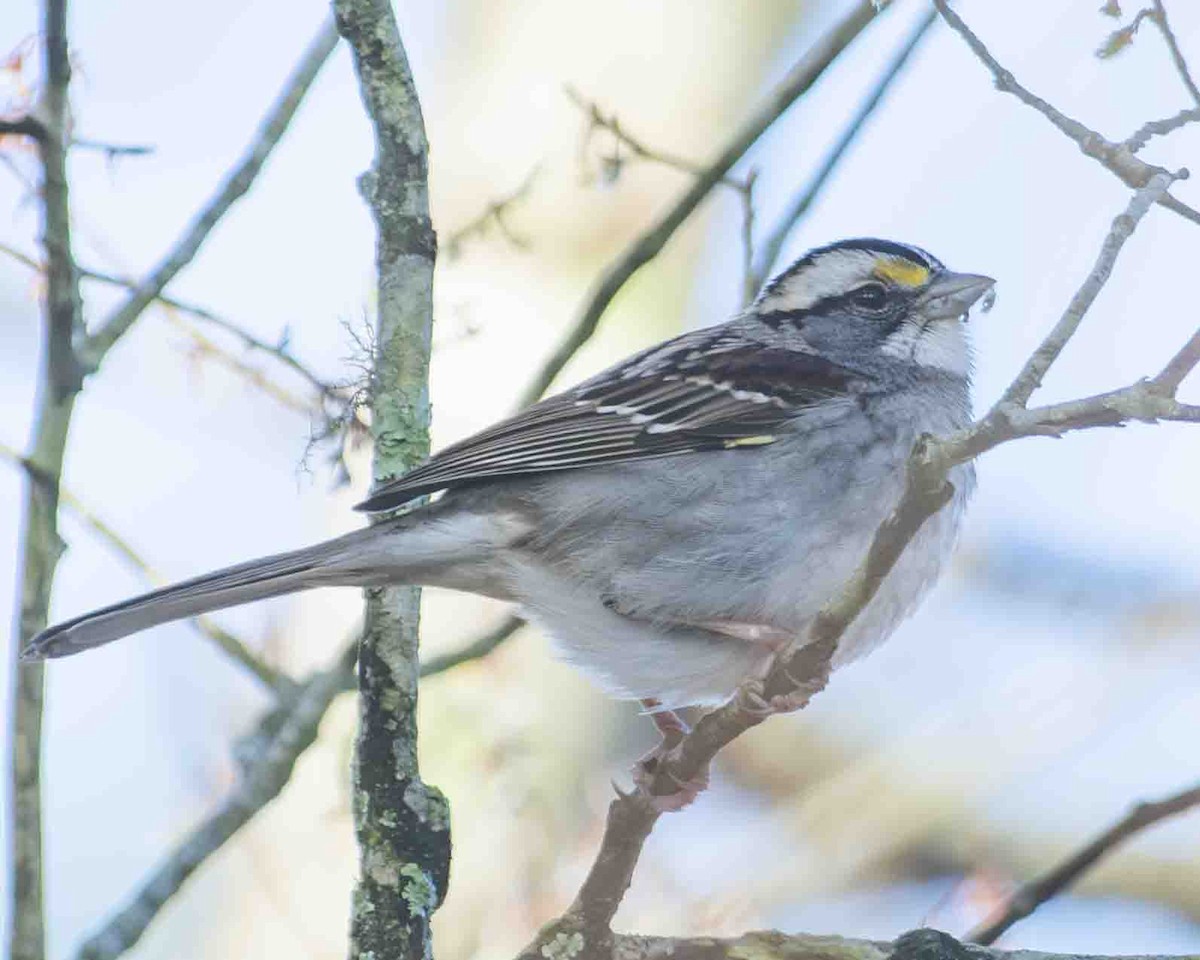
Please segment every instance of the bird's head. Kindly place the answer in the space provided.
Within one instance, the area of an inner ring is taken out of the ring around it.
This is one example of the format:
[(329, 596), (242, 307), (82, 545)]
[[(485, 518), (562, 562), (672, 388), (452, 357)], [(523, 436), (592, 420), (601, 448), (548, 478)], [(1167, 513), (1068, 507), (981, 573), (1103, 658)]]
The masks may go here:
[(967, 378), (971, 369), (971, 351), (965, 325), (970, 308), (982, 298), (986, 309), (990, 308), (995, 280), (987, 276), (949, 271), (938, 259), (917, 247), (876, 239), (849, 239), (810, 251), (766, 286), (750, 312), (785, 337), (793, 330), (812, 348), (829, 359), (853, 365), (896, 364), (919, 367)]

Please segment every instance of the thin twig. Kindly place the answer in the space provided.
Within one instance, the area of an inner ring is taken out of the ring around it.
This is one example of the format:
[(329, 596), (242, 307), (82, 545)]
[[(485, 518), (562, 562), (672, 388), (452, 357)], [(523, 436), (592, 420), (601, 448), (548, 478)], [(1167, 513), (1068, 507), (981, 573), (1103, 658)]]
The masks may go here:
[(715, 158), (656, 223), (637, 237), (604, 271), (591, 289), (580, 312), (558, 346), (540, 369), (522, 396), (521, 405), (525, 406), (539, 399), (582, 345), (591, 337), (612, 300), (636, 272), (659, 253), (678, 228), (759, 138), (817, 79), (824, 71), (873, 19), (875, 10), (872, 0), (860, 0), (836, 26), (812, 46), (739, 129)]
[(514, 634), (524, 625), (524, 621), (515, 616), (509, 616), (496, 627), (451, 653), (441, 655), (422, 662), (420, 668), (420, 675), (423, 679), (440, 674), (466, 663), (484, 658)]
[(7, 135), (13, 135), (28, 136), (36, 141), (40, 141), (47, 136), (47, 130), (44, 124), (30, 114), (15, 118), (0, 118), (0, 136)]
[(337, 43), (338, 35), (332, 21), (325, 21), (259, 128), (249, 149), (218, 190), (151, 273), (133, 289), (129, 298), (86, 338), (81, 350), (83, 360), (88, 369), (95, 369), (104, 355), (178, 273), (190, 263), (212, 231), (236, 201), (247, 192), (286, 131), (310, 87)]
[(1154, 20), (1165, 40), (1169, 49), (1173, 62), (1183, 82), (1196, 105), (1200, 108), (1200, 88), (1191, 74), (1176, 37), (1170, 26), (1166, 10), (1161, 0), (1152, 0), (1155, 11)]
[[(119, 532), (83, 503), (69, 489), (59, 488), (60, 503), (69, 509), (81, 522), (143, 578), (154, 587), (168, 582)], [(204, 615), (191, 620), (197, 630), (250, 672), (265, 685), (282, 697), (289, 697), (295, 691), (296, 683), (259, 659), (246, 643)], [(17, 451), (0, 441), (0, 457), (28, 470), (29, 464)]]
[(1200, 121), (1200, 108), (1188, 108), (1181, 111), (1171, 117), (1145, 123), (1125, 140), (1124, 144), (1130, 151), (1135, 153), (1145, 147), (1151, 138), (1155, 136), (1164, 136), (1190, 123)]
[(156, 148), (150, 145), (125, 145), (87, 139), (72, 138), (72, 147), (102, 153), (109, 162), (119, 157), (140, 157), (152, 155)]
[(357, 643), (350, 643), (331, 666), (299, 686), (294, 697), (278, 711), (269, 712), (260, 723), (258, 730), (244, 741), (239, 781), (227, 799), (164, 858), (136, 893), (130, 904), (107, 920), (101, 929), (87, 940), (75, 955), (75, 960), (115, 960), (137, 943), (158, 913), (200, 865), (224, 845), (245, 824), (280, 793), (288, 781), (298, 758), (315, 742), (321, 721), (338, 694), (347, 688), (347, 677), (353, 677)]
[[(340, 390), (326, 380), (288, 349), (286, 340), (273, 343), (253, 334), (241, 325), (202, 306), (161, 293), (155, 299), (156, 303), (211, 325), (239, 341), (246, 349), (269, 356), (297, 375), (321, 397), (341, 401)], [(80, 266), (79, 271), (80, 280), (89, 280), (129, 290), (137, 289), (137, 283), (127, 278)], [(42, 264), (17, 248), (0, 241), (0, 252), (33, 270), (44, 272)], [(188, 330), (188, 335), (196, 337), (196, 331)]]
[(923, 17), (877, 80), (869, 95), (846, 125), (833, 147), (808, 185), (793, 201), (778, 223), (762, 244), (753, 273), (752, 284), (755, 295), (766, 281), (777, 263), (786, 242), (820, 195), (849, 148), (854, 144), (937, 18), (936, 10)]
[(1152, 381), (1156, 386), (1173, 396), (1175, 392), (1183, 381), (1200, 363), (1200, 329), (1198, 329), (1189, 340), (1168, 363), (1164, 369)]
[[(969, 47), (992, 74), (997, 89), (1012, 94), (1039, 113), (1080, 147), (1083, 153), (1100, 163), (1133, 190), (1144, 186), (1156, 174), (1165, 172), (1162, 168), (1146, 163), (1136, 156), (1128, 144), (1112, 142), (1034, 94), (1015, 80), (1013, 74), (999, 63), (983, 43), (950, 6), (948, 0), (933, 0), (934, 4), (948, 25), (963, 38)], [(1156, 202), (1191, 221), (1200, 224), (1200, 213), (1168, 193), (1163, 194)], [(1177, 179), (1186, 179), (1187, 171), (1178, 171)]]
[[(565, 89), (566, 95), (588, 120), (588, 139), (596, 129), (605, 130), (612, 135), (618, 147), (625, 146), (636, 158), (671, 168), (695, 177), (705, 176), (708, 170), (705, 165), (662, 149), (651, 147), (625, 130), (615, 114), (606, 114), (597, 103), (584, 97), (569, 84)], [(743, 194), (746, 190), (746, 182), (725, 174), (717, 181)], [(619, 171), (624, 163), (618, 154), (605, 159), (611, 170)], [(615, 173), (609, 179), (615, 178)]]
[(749, 306), (755, 298), (758, 288), (754, 272), (754, 263), (755, 247), (754, 243), (755, 211), (754, 189), (759, 173), (758, 169), (751, 169), (747, 174), (741, 196), (742, 216), (741, 220), (742, 280), (741, 300), (743, 307)]
[(1076, 331), (1083, 318), (1107, 282), (1120, 251), (1150, 207), (1164, 194), (1175, 177), (1163, 172), (1155, 176), (1148, 185), (1137, 191), (1124, 212), (1115, 219), (1086, 282), (1079, 288), (1058, 322), (1031, 356), (998, 402), (997, 407), (1012, 405), (1023, 406), (1041, 385), (1045, 375)]
[(502, 197), (488, 203), (483, 210), (462, 226), (448, 234), (444, 241), (446, 255), (453, 259), (460, 255), (463, 244), (469, 239), (486, 234), (489, 228), (494, 225), (508, 242), (517, 249), (524, 250), (529, 247), (529, 241), (511, 228), (507, 218), (512, 209), (528, 199), (540, 173), (540, 165), (534, 167), (514, 190)]
[(991, 945), (1013, 925), (1032, 914), (1037, 908), (1071, 886), (1100, 860), (1133, 836), (1165, 819), (1193, 809), (1200, 804), (1200, 784), (1161, 800), (1141, 803), (1082, 848), (1043, 875), (1024, 885), (1008, 898), (998, 915), (968, 934), (966, 940), (983, 945)]

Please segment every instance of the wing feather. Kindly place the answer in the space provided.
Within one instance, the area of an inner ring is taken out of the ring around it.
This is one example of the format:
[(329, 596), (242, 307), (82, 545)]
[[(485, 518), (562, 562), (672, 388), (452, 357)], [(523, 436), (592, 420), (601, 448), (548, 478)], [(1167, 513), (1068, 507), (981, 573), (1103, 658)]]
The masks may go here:
[(542, 401), (504, 421), (443, 450), (407, 474), (379, 488), (359, 509), (371, 511), (392, 509), (420, 495), (489, 479), (573, 469), (700, 451), (727, 449), (741, 439), (770, 442), (762, 437), (814, 405), (861, 391), (866, 381), (861, 375), (810, 353), (766, 345), (744, 338), (727, 326), (685, 335), (646, 351), (564, 393)]

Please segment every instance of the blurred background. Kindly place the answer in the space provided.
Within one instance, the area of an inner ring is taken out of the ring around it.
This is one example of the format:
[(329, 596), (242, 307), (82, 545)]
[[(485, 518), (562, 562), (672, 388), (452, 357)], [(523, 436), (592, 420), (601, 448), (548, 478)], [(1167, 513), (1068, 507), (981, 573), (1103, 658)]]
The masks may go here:
[[(806, 712), (767, 723), (721, 755), (713, 790), (684, 815), (664, 818), (650, 842), (618, 927), (645, 933), (734, 933), (761, 926), (884, 938), (925, 923), (962, 935), (1020, 881), (1046, 868), (1140, 800), (1176, 791), (1199, 777), (1200, 655), (1200, 446), (1185, 426), (1163, 425), (1019, 442), (987, 455), (953, 573), (885, 648), (843, 671)], [(839, 0), (607, 0), (431, 0), (397, 5), (430, 132), (434, 221), (441, 237), (432, 388), (435, 447), (487, 425), (510, 407), (571, 320), (597, 273), (689, 183), (688, 173), (634, 158), (565, 95), (568, 86), (648, 146), (703, 163), (819, 33), (846, 11)], [(877, 235), (922, 245), (953, 267), (999, 278), (997, 309), (975, 321), (978, 404), (995, 399), (1086, 274), (1128, 191), (1036, 114), (997, 91), (958, 37), (936, 24), (789, 243), (787, 257), (842, 236)], [(368, 477), (365, 450), (350, 453), (347, 485), (324, 447), (305, 458), (312, 425), (309, 386), (272, 360), (174, 312), (151, 310), (87, 385), (74, 422), (64, 486), (163, 575), (173, 579), (345, 531)], [(650, 723), (553, 659), (542, 636), (524, 629), (490, 656), (426, 681), (421, 706), (423, 774), (452, 798), (455, 854), (451, 893), (435, 922), (441, 958), (508, 958), (571, 899), (592, 857), (612, 787), (653, 740)], [(64, 958), (130, 896), (162, 855), (227, 794), (236, 772), (232, 746), (269, 704), (259, 685), (186, 624), (172, 625), (49, 667), (44, 813), (51, 955)], [(73, 8), (75, 130), (81, 138), (154, 146), (146, 157), (75, 151), (70, 168), (78, 260), (93, 269), (138, 276), (154, 263), (239, 154), (324, 15), (317, 0), (215, 0), (198, 6), (126, 0)], [(372, 228), (354, 182), (370, 161), (370, 136), (345, 48), (334, 54), (256, 186), (169, 290), (289, 349), (329, 381), (353, 380), (371, 307)], [(133, 952), (135, 957), (342, 956), (355, 856), (347, 798), (354, 699), (337, 701), (281, 798), (200, 869)], [(958, 9), (1021, 81), (1113, 139), (1188, 104), (1160, 37), (1150, 26), (1116, 59), (1094, 56), (1116, 23), (1097, 13), (1097, 0), (962, 2)], [(1001, 941), (1006, 946), (1107, 953), (1200, 951), (1200, 814), (1145, 833)], [(1195, 327), (1196, 228), (1160, 209), (1150, 212), (1039, 399), (1063, 400), (1155, 373)], [(656, 339), (724, 319), (740, 305), (742, 204), (735, 190), (720, 189), (618, 297), (596, 336), (558, 379), (564, 385)], [(763, 236), (812, 174), (926, 4), (896, 0), (734, 172), (757, 170), (756, 229)], [(329, 662), (352, 628), (360, 601), (355, 591), (322, 591), (220, 615), (273, 665), (298, 677)], [(0, 445), (22, 450), (30, 433), (40, 338), (40, 280), (26, 265), (0, 254)], [(57, 620), (144, 589), (145, 581), (68, 510), (52, 616)], [(13, 139), (0, 142), (0, 242), (37, 256), (35, 157)], [(503, 620), (504, 608), (469, 597), (427, 592), (423, 649), (449, 652)], [(23, 475), (0, 461), (0, 609), (12, 625)], [(0, 7), (0, 57), (30, 42), (39, 27), (35, 3), (15, 0)], [(1152, 144), (1144, 156), (1166, 166), (1200, 165), (1200, 131), (1194, 126)], [(1168, 3), (1182, 47), (1200, 66), (1200, 5)], [(503, 223), (461, 233), (493, 203), (517, 192)], [(86, 316), (100, 316), (117, 296), (101, 284), (84, 285)], [(12, 102), (34, 67), (9, 61), (0, 93)], [(1195, 206), (1200, 188), (1183, 183), (1176, 193)]]

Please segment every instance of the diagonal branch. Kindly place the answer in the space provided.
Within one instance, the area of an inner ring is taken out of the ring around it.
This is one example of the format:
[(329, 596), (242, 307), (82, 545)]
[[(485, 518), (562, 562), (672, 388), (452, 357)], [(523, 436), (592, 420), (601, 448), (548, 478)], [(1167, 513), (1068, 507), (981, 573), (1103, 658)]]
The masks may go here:
[(937, 13), (932, 11), (923, 17), (877, 80), (871, 92), (847, 124), (829, 153), (805, 190), (795, 198), (774, 229), (763, 244), (755, 265), (751, 282), (756, 292), (765, 283), (775, 266), (786, 242), (821, 193), (848, 150), (856, 141), (937, 18)]
[[(1189, 956), (1141, 956), (1104, 958), (1027, 950), (1011, 951), (992, 949), (961, 942), (943, 932), (931, 929), (919, 929), (907, 933), (890, 942), (804, 934), (788, 934), (773, 930), (751, 932), (729, 938), (705, 937), (659, 937), (628, 935), (615, 935), (611, 951), (603, 955), (605, 960), (763, 960), (1195, 960)], [(551, 951), (546, 956), (583, 957), (577, 953)], [(565, 941), (555, 945), (571, 949), (572, 943)]]
[(998, 402), (997, 407), (1009, 405), (1024, 406), (1035, 391), (1041, 386), (1043, 378), (1077, 330), (1081, 321), (1107, 282), (1120, 252), (1139, 222), (1153, 204), (1164, 195), (1171, 182), (1179, 177), (1163, 173), (1156, 175), (1151, 183), (1137, 192), (1125, 211), (1115, 219), (1094, 266), (1086, 281), (1077, 291), (1060, 319), (1026, 363)]
[(558, 346), (541, 368), (521, 398), (520, 405), (527, 406), (541, 397), (580, 347), (590, 339), (603, 315), (617, 294), (637, 271), (659, 253), (679, 227), (762, 135), (792, 104), (812, 86), (825, 70), (873, 19), (875, 7), (871, 0), (859, 0), (835, 27), (813, 45), (735, 133), (716, 157), (654, 225), (637, 237), (604, 271), (591, 289), (579, 314)]
[(1168, 363), (1161, 373), (1152, 381), (1155, 385), (1172, 396), (1183, 381), (1200, 363), (1200, 329), (1197, 330), (1190, 339)]
[(1170, 25), (1165, 8), (1161, 0), (1152, 0), (1155, 13), (1154, 20), (1164, 38), (1170, 52), (1172, 60), (1181, 79), (1196, 105), (1200, 108), (1200, 88), (1191, 74), (1175, 34)]
[(332, 21), (327, 21), (322, 26), (258, 130), (250, 148), (213, 196), (158, 265), (131, 293), (128, 299), (86, 339), (81, 348), (82, 360), (89, 371), (96, 369), (105, 354), (183, 268), (190, 263), (212, 231), (237, 200), (248, 191), (287, 129), (320, 70), (336, 45), (338, 37)]
[(1161, 800), (1139, 803), (1123, 817), (1067, 859), (1040, 877), (1023, 886), (1008, 898), (999, 915), (970, 933), (967, 940), (989, 946), (1011, 927), (1034, 912), (1038, 907), (1071, 886), (1100, 860), (1133, 836), (1163, 820), (1200, 806), (1200, 784)]

